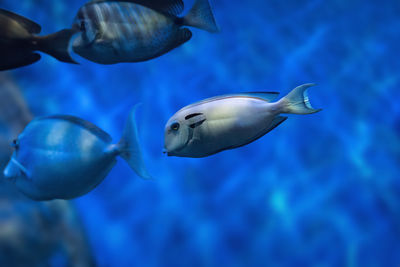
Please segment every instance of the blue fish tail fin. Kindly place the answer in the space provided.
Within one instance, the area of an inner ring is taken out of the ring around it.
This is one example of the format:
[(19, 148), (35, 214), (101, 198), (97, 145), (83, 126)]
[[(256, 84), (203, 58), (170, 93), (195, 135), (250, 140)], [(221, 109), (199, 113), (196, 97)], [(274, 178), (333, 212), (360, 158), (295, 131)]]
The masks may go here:
[(195, 0), (195, 2), (193, 6), (186, 16), (183, 18), (184, 25), (189, 26), (195, 27), (201, 29), (214, 33), (219, 31), (219, 29), (215, 21), (214, 15), (213, 15), (210, 4), (208, 0)]
[(117, 146), (118, 146), (118, 150), (119, 154), (139, 176), (145, 179), (152, 179), (148, 172), (145, 166), (144, 161), (140, 147), (138, 139), (138, 134), (135, 117), (136, 111), (139, 105), (136, 105), (131, 111), (123, 133), (123, 135)]
[(297, 87), (290, 92), (287, 96), (283, 98), (279, 101), (282, 106), (282, 113), (301, 114), (312, 114), (321, 111), (321, 109), (314, 109), (311, 105), (308, 97), (307, 90), (309, 88), (315, 85), (313, 84), (304, 84), (302, 85)]

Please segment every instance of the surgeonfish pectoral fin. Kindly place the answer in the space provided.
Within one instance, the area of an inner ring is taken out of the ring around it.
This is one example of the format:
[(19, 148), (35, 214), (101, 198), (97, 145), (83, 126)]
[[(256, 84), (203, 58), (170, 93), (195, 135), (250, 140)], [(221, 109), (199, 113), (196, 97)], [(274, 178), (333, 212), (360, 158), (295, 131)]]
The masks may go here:
[(139, 105), (138, 103), (131, 111), (127, 122), (121, 139), (117, 146), (118, 146), (118, 150), (119, 154), (139, 176), (145, 179), (152, 179), (147, 170), (145, 166), (140, 146), (138, 139), (138, 134), (135, 117), (136, 111)]
[(299, 86), (294, 89), (285, 97), (278, 102), (283, 103), (282, 112), (282, 113), (303, 114), (310, 114), (318, 112), (322, 110), (323, 109), (314, 109), (311, 105), (308, 97), (307, 90), (309, 88), (315, 85), (316, 84), (304, 84), (300, 86)]
[(69, 47), (72, 37), (77, 33), (76, 30), (69, 29), (65, 29), (46, 36), (41, 37), (37, 37), (38, 45), (37, 49), (52, 56), (62, 62), (70, 63), (75, 64), (79, 64), (73, 60), (70, 54)]
[(193, 6), (186, 16), (183, 19), (183, 25), (190, 26), (205, 30), (214, 33), (219, 32), (219, 29), (217, 25), (210, 5), (208, 0), (196, 0)]

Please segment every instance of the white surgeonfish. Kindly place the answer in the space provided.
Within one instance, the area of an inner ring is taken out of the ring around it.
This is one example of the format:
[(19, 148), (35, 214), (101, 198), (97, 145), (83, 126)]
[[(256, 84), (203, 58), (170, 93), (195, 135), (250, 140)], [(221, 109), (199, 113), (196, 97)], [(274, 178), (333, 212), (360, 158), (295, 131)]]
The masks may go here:
[(285, 121), (288, 118), (279, 114), (312, 114), (321, 110), (312, 108), (307, 95), (307, 89), (314, 84), (305, 84), (296, 88), (283, 98), (276, 102), (270, 102), (277, 97), (278, 93), (262, 93), (264, 92), (227, 95), (207, 99), (183, 108), (170, 118), (165, 127), (165, 151), (169, 156), (188, 157), (198, 158), (212, 155), (222, 151), (243, 146), (252, 142), (266, 134)]

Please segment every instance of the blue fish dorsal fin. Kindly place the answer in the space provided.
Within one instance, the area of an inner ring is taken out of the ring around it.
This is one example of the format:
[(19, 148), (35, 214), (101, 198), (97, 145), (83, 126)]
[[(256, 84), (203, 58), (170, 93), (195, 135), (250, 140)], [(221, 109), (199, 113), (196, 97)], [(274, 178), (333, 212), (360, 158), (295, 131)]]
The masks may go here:
[(248, 93), (229, 94), (213, 97), (205, 99), (190, 105), (182, 109), (185, 109), (210, 102), (226, 99), (231, 98), (255, 98), (263, 100), (267, 102), (271, 102), (277, 98), (279, 94), (278, 92), (246, 92)]
[(128, 2), (144, 6), (160, 12), (169, 14), (177, 16), (178, 15), (182, 13), (184, 9), (184, 4), (182, 0), (93, 0), (88, 3), (94, 3), (115, 2)]
[(49, 119), (60, 120), (66, 121), (79, 126), (87, 130), (102, 140), (107, 143), (110, 143), (112, 140), (111, 136), (97, 126), (90, 122), (74, 116), (66, 115), (55, 115), (53, 116), (52, 116), (40, 118), (37, 120), (45, 120)]

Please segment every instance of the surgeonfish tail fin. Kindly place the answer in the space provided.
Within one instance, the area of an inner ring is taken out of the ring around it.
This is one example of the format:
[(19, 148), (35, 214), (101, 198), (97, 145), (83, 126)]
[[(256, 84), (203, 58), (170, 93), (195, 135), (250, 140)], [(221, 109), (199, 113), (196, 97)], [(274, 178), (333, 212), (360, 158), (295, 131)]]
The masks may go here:
[(297, 87), (290, 92), (286, 97), (282, 98), (279, 102), (283, 105), (282, 108), (282, 113), (303, 114), (312, 114), (321, 111), (321, 109), (314, 109), (311, 105), (308, 97), (307, 90), (309, 88), (315, 85), (316, 84), (304, 84), (302, 85)]
[(46, 36), (40, 37), (36, 37), (37, 43), (37, 48), (38, 50), (50, 55), (60, 61), (70, 63), (77, 64), (70, 55), (69, 50), (69, 45), (72, 37), (76, 32), (70, 29), (65, 29)]
[(215, 21), (214, 16), (212, 12), (210, 4), (208, 0), (196, 0), (193, 6), (186, 16), (183, 19), (183, 25), (190, 26), (205, 30), (214, 33), (220, 31)]
[[(32, 64), (40, 60), (41, 56), (38, 54), (33, 52), (30, 41), (33, 34), (38, 34), (41, 30), (41, 26), (30, 20), (24, 17), (9, 11), (0, 8), (0, 31), (2, 32), (2, 36), (7, 36), (7, 39), (5, 43), (7, 43), (8, 39), (12, 42), (8, 45), (2, 44), (0, 54), (0, 71), (10, 70)], [(15, 46), (11, 40), (19, 40), (23, 46)], [(25, 41), (25, 43), (21, 42)]]
[(124, 130), (123, 135), (118, 145), (118, 150), (119, 154), (139, 176), (145, 179), (152, 179), (148, 172), (145, 166), (144, 161), (140, 147), (138, 139), (138, 134), (135, 117), (136, 111), (140, 104), (137, 104), (132, 110), (129, 115), (129, 117)]

